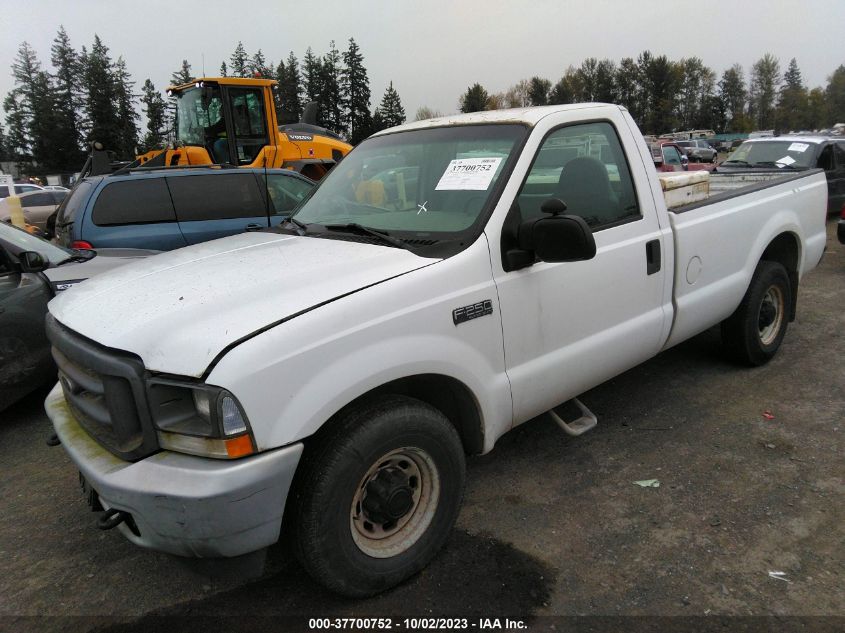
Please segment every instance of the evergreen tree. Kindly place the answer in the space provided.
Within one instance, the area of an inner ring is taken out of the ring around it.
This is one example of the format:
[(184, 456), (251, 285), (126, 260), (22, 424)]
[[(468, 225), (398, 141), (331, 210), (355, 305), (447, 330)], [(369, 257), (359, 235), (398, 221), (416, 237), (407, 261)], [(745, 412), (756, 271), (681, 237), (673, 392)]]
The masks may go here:
[(703, 118), (712, 118), (713, 113), (708, 111), (714, 104), (709, 100), (713, 95), (715, 76), (712, 70), (706, 66), (700, 58), (693, 57), (680, 60), (677, 65), (679, 77), (678, 95), (676, 110), (679, 128), (685, 130), (704, 127)]
[(792, 58), (783, 79), (783, 83), (779, 95), (777, 109), (777, 116), (778, 126), (785, 131), (799, 131), (807, 126), (809, 93), (803, 83), (802, 77), (795, 58)]
[(113, 79), (115, 90), (115, 107), (118, 118), (118, 125), (119, 143), (116, 148), (119, 157), (125, 159), (133, 159), (137, 152), (138, 138), (137, 121), (139, 117), (134, 107), (136, 96), (133, 92), (134, 84), (126, 68), (125, 62), (122, 56), (117, 60), (113, 70)]
[(780, 80), (780, 66), (778, 60), (773, 55), (767, 53), (752, 66), (749, 96), (749, 113), (756, 128), (762, 130), (776, 128), (776, 116), (775, 101)]
[(69, 38), (63, 26), (61, 25), (51, 48), (51, 62), (55, 71), (52, 76), (51, 100), (54, 106), (54, 114), (53, 146), (55, 164), (62, 170), (76, 170), (83, 160), (83, 154), (80, 148), (81, 138), (81, 130), (80, 113), (82, 108), (81, 87), (81, 78), (82, 68), (78, 53), (72, 48)]
[(163, 98), (150, 79), (146, 79), (143, 87), (141, 100), (147, 121), (147, 130), (142, 142), (144, 152), (160, 148), (165, 145), (167, 134), (166, 103)]
[(180, 85), (192, 82), (196, 79), (192, 73), (192, 67), (187, 59), (183, 59), (180, 69), (173, 73), (171, 77), (171, 85)]
[(466, 92), (460, 99), (460, 112), (465, 113), (483, 111), (487, 109), (488, 97), (488, 92), (478, 83), (476, 83), (468, 88)]
[(319, 102), (322, 91), (320, 76), (322, 64), (319, 58), (313, 54), (312, 50), (309, 46), (303, 60), (304, 84), (305, 94), (308, 102), (315, 101)]
[(248, 69), (249, 59), (241, 41), (239, 41), (233, 53), (230, 58), (230, 64), (229, 64), (232, 77), (248, 77)]
[(224, 60), (221, 64), (219, 71), (221, 77), (226, 77), (227, 75), (227, 66), (225, 61)]
[(808, 98), (807, 121), (808, 127), (815, 130), (828, 126), (832, 121), (828, 113), (828, 104), (826, 100), (824, 91), (821, 87), (816, 87), (809, 91)]
[(655, 57), (648, 51), (644, 51), (638, 58), (637, 64), (646, 107), (643, 116), (643, 125), (645, 133), (660, 134), (675, 128), (674, 108), (674, 100), (678, 78), (677, 67), (664, 55)]
[(248, 74), (250, 77), (271, 78), (273, 74), (269, 66), (261, 49), (259, 49), (253, 56), (247, 67)]
[(371, 125), (372, 133), (375, 133), (388, 128), (389, 127), (386, 123), (379, 107), (377, 107), (373, 112)]
[(1, 123), (0, 125), (0, 161), (5, 161), (9, 160), (6, 147), (7, 147), (7, 143), (5, 134)]
[(530, 79), (528, 93), (528, 98), (532, 106), (541, 106), (549, 104), (549, 94), (552, 88), (551, 82), (546, 79), (535, 76)]
[(344, 134), (345, 126), (343, 122), (340, 80), (341, 76), (341, 55), (332, 39), (329, 51), (323, 57), (319, 75), (320, 79), (321, 91), (319, 98), (320, 106), (321, 125), (339, 134)]
[(383, 96), (378, 109), (385, 128), (392, 127), (403, 124), (406, 119), (405, 111), (401, 103), (401, 100), (391, 81)]
[(85, 140), (88, 146), (95, 141), (101, 142), (107, 149), (118, 150), (121, 145), (121, 131), (116, 108), (117, 97), (113, 74), (113, 65), (109, 55), (109, 49), (103, 43), (96, 33), (90, 53), (84, 54), (84, 66), (85, 110), (88, 126)]
[(595, 95), (597, 86), (596, 83), (597, 78), (598, 60), (593, 56), (582, 61), (581, 65), (577, 71), (577, 76), (580, 81), (581, 93), (576, 95), (576, 102), (592, 102), (596, 101)]
[(3, 103), (3, 107), (6, 113), (6, 121), (9, 127), (9, 131), (6, 140), (5, 149), (9, 159), (21, 163), (27, 161), (30, 157), (29, 142), (27, 136), (27, 122), (21, 102), (20, 90), (12, 90), (6, 96)]
[(342, 54), (344, 66), (341, 72), (340, 82), (343, 110), (343, 118), (350, 143), (356, 144), (371, 134), (372, 123), (370, 113), (370, 88), (366, 69), (363, 65), (363, 56), (354, 38), (350, 38), (348, 50)]
[(567, 70), (562, 78), (554, 85), (549, 94), (548, 104), (562, 104), (575, 103), (581, 91), (580, 84), (580, 79), (576, 70), (571, 65)]
[(732, 132), (743, 132), (750, 131), (750, 123), (745, 114), (747, 94), (743, 70), (740, 64), (735, 64), (729, 69), (723, 72), (719, 85), (719, 95), (724, 107), (727, 120), (726, 130)]
[(289, 53), (286, 64), (280, 62), (277, 70), (277, 78), (279, 82), (280, 122), (285, 124), (298, 122), (301, 116), (303, 106), (302, 99), (302, 80), (297, 59), (293, 52)]

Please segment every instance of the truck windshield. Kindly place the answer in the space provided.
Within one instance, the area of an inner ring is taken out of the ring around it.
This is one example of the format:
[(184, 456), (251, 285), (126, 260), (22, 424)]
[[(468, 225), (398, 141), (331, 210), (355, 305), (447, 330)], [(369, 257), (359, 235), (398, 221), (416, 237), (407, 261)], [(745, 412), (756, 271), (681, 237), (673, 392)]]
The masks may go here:
[(499, 180), (509, 167), (514, 149), (528, 132), (527, 127), (511, 124), (434, 128), (396, 133), (372, 138), (362, 143), (335, 167), (296, 214), (296, 220), (303, 224), (334, 225), (357, 224), (403, 238), (441, 240), (464, 238), (483, 221)]
[(787, 167), (795, 169), (806, 169), (813, 165), (817, 149), (817, 144), (790, 140), (767, 140), (742, 143), (723, 163), (728, 164), (735, 164), (746, 167)]
[(222, 101), (219, 87), (214, 85), (191, 88), (176, 94), (177, 104), (177, 114), (176, 137), (178, 142), (194, 146), (204, 146), (213, 142), (219, 136), (225, 135), (225, 124), (222, 117)]

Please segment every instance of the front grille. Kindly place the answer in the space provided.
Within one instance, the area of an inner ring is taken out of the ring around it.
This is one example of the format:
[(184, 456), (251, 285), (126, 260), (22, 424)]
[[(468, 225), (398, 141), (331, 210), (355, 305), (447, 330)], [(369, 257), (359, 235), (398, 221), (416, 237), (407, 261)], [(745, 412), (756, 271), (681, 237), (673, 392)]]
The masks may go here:
[(46, 321), (47, 334), (53, 346), (52, 353), (59, 370), (59, 378), (67, 404), (82, 427), (101, 445), (120, 458), (134, 462), (159, 450), (156, 434), (149, 413), (145, 389), (145, 370), (140, 358), (130, 353), (105, 347), (85, 338), (62, 325), (48, 314)]

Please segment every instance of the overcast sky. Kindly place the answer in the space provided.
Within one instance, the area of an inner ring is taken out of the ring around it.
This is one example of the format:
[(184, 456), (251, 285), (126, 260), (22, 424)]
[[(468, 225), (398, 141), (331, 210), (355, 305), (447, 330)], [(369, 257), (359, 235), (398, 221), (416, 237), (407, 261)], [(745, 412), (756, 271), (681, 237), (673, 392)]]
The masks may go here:
[(491, 92), (503, 91), (522, 78), (538, 75), (557, 81), (570, 64), (577, 66), (586, 57), (619, 59), (648, 50), (674, 60), (696, 55), (718, 73), (739, 62), (746, 70), (767, 51), (779, 58), (783, 71), (794, 56), (809, 87), (823, 86), (834, 69), (845, 62), (845, 0), (734, 0), (729, 2), (674, 0), (536, 0), (521, 2), (501, 0), (319, 0), (315, 2), (248, 0), (147, 0), (96, 2), (89, 0), (0, 0), (0, 99), (13, 85), (9, 67), (22, 40), (31, 43), (44, 64), (49, 64), (50, 47), (59, 25), (64, 25), (75, 48), (90, 44), (97, 32), (115, 57), (123, 55), (139, 89), (146, 77), (163, 89), (184, 58), (201, 74), (204, 56), (206, 73), (215, 76), (240, 39), (250, 55), (260, 48), (273, 63), (293, 51), (301, 61), (307, 47), (322, 55), (333, 39), (342, 51), (354, 36), (364, 56), (375, 107), (392, 79), (410, 119), (422, 104), (446, 113), (457, 111), (459, 96), (475, 81)]

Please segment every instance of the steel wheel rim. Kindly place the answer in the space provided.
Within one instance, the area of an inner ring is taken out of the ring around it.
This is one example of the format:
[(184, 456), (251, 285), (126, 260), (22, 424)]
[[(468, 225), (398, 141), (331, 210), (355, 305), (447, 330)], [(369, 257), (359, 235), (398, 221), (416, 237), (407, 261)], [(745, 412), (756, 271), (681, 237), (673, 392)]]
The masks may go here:
[[(389, 452), (374, 462), (361, 479), (357, 485), (350, 509), (350, 528), (353, 540), (362, 552), (374, 558), (388, 558), (405, 552), (415, 544), (429, 527), (437, 507), (441, 488), (439, 474), (432, 458), (424, 450), (413, 447), (404, 447)], [(387, 521), (380, 521), (383, 517), (367, 509), (373, 505), (373, 494), (380, 501), (389, 501), (386, 505), (401, 506), (405, 501), (410, 507), (399, 517), (390, 516)], [(377, 494), (373, 491), (387, 479), (399, 482), (404, 476), (407, 484), (388, 487), (394, 493), (386, 500), (382, 494)]]
[(763, 345), (767, 346), (773, 343), (777, 337), (780, 330), (784, 317), (784, 308), (785, 302), (782, 290), (778, 287), (773, 285), (767, 289), (762, 299), (758, 312), (758, 333), (760, 341)]

